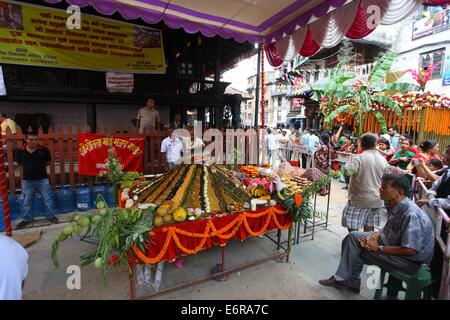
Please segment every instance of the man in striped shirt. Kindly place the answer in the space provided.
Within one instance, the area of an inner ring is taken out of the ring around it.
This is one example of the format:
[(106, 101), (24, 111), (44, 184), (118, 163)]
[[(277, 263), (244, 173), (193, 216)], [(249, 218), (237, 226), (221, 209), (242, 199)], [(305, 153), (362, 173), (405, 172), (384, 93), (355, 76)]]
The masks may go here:
[(346, 289), (359, 294), (361, 284), (360, 275), (364, 264), (375, 265), (389, 272), (394, 271), (400, 271), (412, 274), (416, 273), (423, 263), (429, 264), (433, 256), (434, 248), (434, 229), (431, 221), (427, 214), (408, 198), (410, 185), (407, 176), (398, 174), (387, 174), (383, 176), (380, 192), (381, 199), (388, 201), (388, 219), (382, 230), (378, 232), (363, 232), (355, 231), (350, 233), (343, 241), (342, 245), (341, 260), (336, 273), (328, 279), (319, 281), (321, 285)]

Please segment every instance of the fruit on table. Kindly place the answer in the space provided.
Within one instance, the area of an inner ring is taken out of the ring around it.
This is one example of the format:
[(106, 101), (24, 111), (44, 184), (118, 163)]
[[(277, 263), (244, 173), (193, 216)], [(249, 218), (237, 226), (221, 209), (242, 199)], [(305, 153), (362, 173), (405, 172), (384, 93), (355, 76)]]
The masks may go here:
[(157, 227), (162, 226), (164, 222), (163, 217), (157, 216), (155, 216), (153, 221), (153, 225)]
[(185, 209), (180, 207), (176, 209), (172, 212), (173, 219), (178, 222), (184, 221), (186, 219), (187, 215), (187, 213)]
[(255, 187), (250, 190), (250, 194), (254, 197), (258, 197), (265, 196), (269, 195), (269, 193), (264, 186), (260, 185), (260, 186)]
[(165, 223), (169, 223), (173, 221), (172, 216), (173, 215), (168, 214), (166, 215), (165, 215), (161, 218), (163, 218), (163, 222)]
[(106, 205), (105, 204), (103, 201), (98, 201), (96, 205), (96, 206), (98, 209), (102, 209), (105, 208)]
[(168, 209), (166, 207), (162, 207), (160, 206), (156, 211), (156, 215), (160, 217), (162, 217), (168, 214)]

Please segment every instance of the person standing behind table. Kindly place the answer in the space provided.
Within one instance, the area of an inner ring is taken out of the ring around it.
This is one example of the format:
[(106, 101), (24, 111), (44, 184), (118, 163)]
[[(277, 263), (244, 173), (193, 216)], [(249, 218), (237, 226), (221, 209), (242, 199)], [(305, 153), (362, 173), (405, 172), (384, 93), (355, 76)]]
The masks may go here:
[(308, 140), (308, 148), (307, 167), (310, 168), (314, 167), (314, 155), (320, 144), (320, 140), (316, 133), (315, 129), (311, 130), (310, 136)]
[(278, 138), (278, 142), (280, 149), (279, 153), (280, 155), (280, 159), (282, 162), (286, 162), (288, 159), (288, 151), (287, 149), (289, 141), (289, 138), (287, 134), (287, 130), (285, 129), (284, 128), (280, 136)]
[(17, 242), (12, 238), (4, 235), (0, 235), (0, 258), (0, 300), (22, 300), (22, 292), (25, 279), (28, 274), (28, 255), (25, 249)]
[(182, 158), (183, 144), (178, 137), (174, 134), (173, 130), (169, 130), (169, 136), (164, 139), (161, 144), (161, 153), (165, 153), (165, 156), (169, 170), (173, 169), (176, 164), (180, 162), (181, 158)]
[(184, 124), (182, 123), (182, 119), (181, 115), (177, 113), (176, 115), (175, 113), (174, 119), (170, 124), (169, 128), (172, 129), (182, 129), (184, 128)]
[(47, 219), (53, 224), (58, 223), (53, 207), (51, 204), (52, 200), (50, 196), (51, 188), (47, 174), (46, 168), (51, 160), (51, 154), (47, 148), (38, 144), (38, 138), (36, 134), (32, 133), (28, 133), (26, 136), (26, 145), (16, 150), (15, 155), (15, 160), (19, 165), (23, 166), (23, 170), (22, 193), (24, 197), (24, 213), (23, 220), (16, 226), (16, 230), (23, 229), (33, 220), (32, 213), (32, 206), (34, 197), (36, 193), (40, 193), (46, 212), (45, 214)]
[(277, 161), (278, 153), (278, 144), (276, 136), (273, 133), (271, 129), (267, 129), (266, 143), (267, 147), (267, 163), (271, 164), (272, 165)]
[(374, 227), (379, 225), (384, 214), (384, 203), (380, 198), (380, 187), (383, 176), (390, 167), (385, 158), (376, 150), (377, 136), (370, 133), (362, 135), (359, 142), (362, 153), (354, 156), (353, 159), (346, 163), (343, 168), (346, 174), (350, 176), (349, 189), (349, 199), (347, 204), (343, 211), (342, 222), (342, 226), (348, 228), (349, 232), (356, 231), (364, 227), (364, 231), (373, 231)]
[[(310, 129), (308, 128), (304, 130), (306, 131), (305, 132), (302, 137), (301, 140), (300, 144), (305, 147), (308, 148), (309, 144), (310, 133)], [(302, 168), (304, 169), (306, 168), (307, 160), (307, 153), (302, 153)]]
[(144, 127), (147, 131), (150, 130), (154, 130), (159, 127), (158, 126), (160, 122), (160, 118), (159, 111), (155, 109), (155, 101), (151, 98), (147, 99), (147, 103), (146, 107), (142, 108), (138, 111), (137, 122), (137, 126), (139, 130), (139, 134), (144, 132)]

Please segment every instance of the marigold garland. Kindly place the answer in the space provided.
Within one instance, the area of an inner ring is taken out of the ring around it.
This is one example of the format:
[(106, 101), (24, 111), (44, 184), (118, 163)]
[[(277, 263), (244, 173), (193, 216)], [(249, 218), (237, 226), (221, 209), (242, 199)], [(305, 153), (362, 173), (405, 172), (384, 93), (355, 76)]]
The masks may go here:
[[(217, 237), (223, 240), (227, 240), (233, 237), (239, 229), (243, 223), (246, 231), (251, 236), (256, 237), (262, 235), (267, 229), (271, 221), (273, 221), (276, 227), (281, 230), (287, 230), (291, 226), (292, 221), (283, 226), (278, 220), (277, 214), (283, 215), (289, 212), (274, 207), (270, 207), (264, 211), (256, 213), (248, 212), (243, 212), (237, 215), (235, 219), (221, 229), (217, 230), (212, 221), (208, 220), (203, 233), (194, 233), (183, 230), (174, 226), (161, 228), (162, 232), (167, 232), (166, 238), (160, 252), (154, 258), (146, 256), (139, 248), (133, 246), (132, 249), (135, 254), (143, 263), (150, 264), (155, 264), (162, 260), (168, 249), (170, 242), (173, 240), (178, 249), (187, 254), (195, 254), (204, 249), (205, 244), (209, 238)], [(197, 238), (202, 238), (199, 244), (194, 249), (190, 249), (183, 246), (178, 238), (177, 234)], [(267, 216), (266, 220), (260, 231), (252, 231), (248, 223), (247, 218), (258, 218), (265, 215)], [(233, 229), (227, 234), (225, 233), (231, 229)]]

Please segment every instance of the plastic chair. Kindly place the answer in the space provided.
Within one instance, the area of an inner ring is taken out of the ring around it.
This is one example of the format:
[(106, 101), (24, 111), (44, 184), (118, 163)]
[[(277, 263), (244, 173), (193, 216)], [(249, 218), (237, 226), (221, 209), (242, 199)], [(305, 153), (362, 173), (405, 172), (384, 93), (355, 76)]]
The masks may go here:
[[(397, 298), (399, 291), (405, 291), (405, 300), (418, 300), (422, 299), (422, 291), (424, 294), (424, 299), (431, 299), (431, 286), (432, 280), (431, 275), (426, 264), (423, 264), (417, 273), (413, 275), (398, 271), (389, 273), (385, 270), (381, 270), (380, 277), (380, 288), (376, 290), (374, 297), (375, 300), (380, 300), (382, 296), (383, 287), (387, 287), (387, 296)], [(389, 275), (388, 282), (384, 285), (385, 276), (387, 272)], [(406, 285), (406, 288), (403, 287), (403, 281)]]

